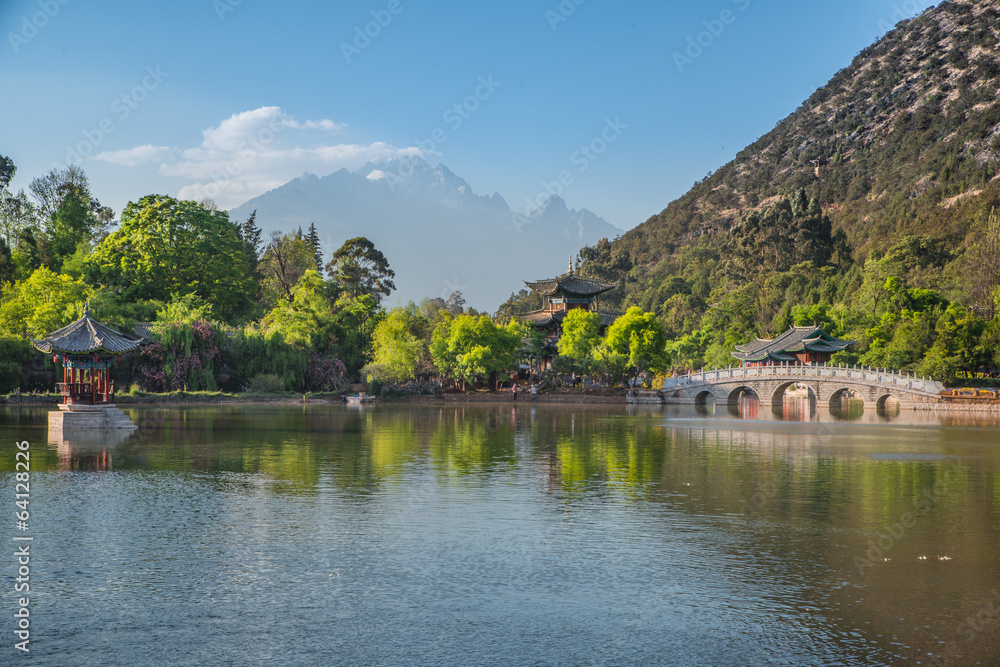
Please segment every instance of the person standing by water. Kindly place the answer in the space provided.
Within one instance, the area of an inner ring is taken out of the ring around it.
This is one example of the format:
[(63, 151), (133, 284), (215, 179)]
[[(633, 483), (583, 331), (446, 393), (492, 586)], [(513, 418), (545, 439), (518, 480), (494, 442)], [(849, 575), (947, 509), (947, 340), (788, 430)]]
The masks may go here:
[(515, 403), (517, 400), (518, 386), (516, 382), (514, 382), (512, 386), (513, 401), (514, 399)]
[(537, 384), (532, 384), (530, 392), (531, 397), (531, 401), (534, 401), (536, 397), (537, 393)]

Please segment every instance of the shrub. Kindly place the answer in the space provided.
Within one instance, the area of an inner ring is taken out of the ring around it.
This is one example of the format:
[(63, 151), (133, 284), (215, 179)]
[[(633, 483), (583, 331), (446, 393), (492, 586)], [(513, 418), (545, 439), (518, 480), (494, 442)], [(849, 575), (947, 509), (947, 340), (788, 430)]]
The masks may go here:
[(331, 392), (340, 391), (346, 382), (347, 370), (345, 364), (334, 356), (323, 356), (311, 350), (305, 373), (305, 390), (311, 392)]
[(0, 361), (0, 393), (7, 393), (19, 388), (21, 383), (20, 368), (20, 364), (10, 361)]
[(275, 374), (260, 374), (251, 379), (249, 383), (244, 387), (244, 391), (248, 393), (276, 393), (285, 391), (285, 384), (282, 378)]

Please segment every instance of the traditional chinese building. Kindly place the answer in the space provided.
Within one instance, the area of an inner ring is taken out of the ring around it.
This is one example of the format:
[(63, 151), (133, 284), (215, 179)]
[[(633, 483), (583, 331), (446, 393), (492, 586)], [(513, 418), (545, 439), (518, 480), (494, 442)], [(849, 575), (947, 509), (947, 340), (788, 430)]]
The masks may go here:
[(793, 327), (774, 339), (758, 339), (743, 345), (736, 345), (736, 350), (730, 354), (746, 366), (793, 364), (824, 364), (829, 362), (832, 354), (845, 350), (852, 342), (830, 336), (817, 326), (809, 327)]
[(549, 353), (543, 363), (545, 367), (557, 351), (556, 345), (562, 332), (562, 323), (569, 311), (576, 309), (583, 309), (600, 315), (602, 331), (619, 317), (619, 313), (600, 310), (600, 295), (615, 288), (616, 284), (596, 279), (581, 277), (574, 275), (571, 259), (568, 273), (556, 278), (531, 282), (525, 280), (525, 285), (542, 296), (543, 304), (542, 309), (518, 315), (518, 317), (532, 326), (545, 331), (547, 335), (547, 347)]
[[(56, 384), (63, 399), (58, 413), (50, 413), (49, 423), (50, 429), (54, 426), (78, 429), (109, 428), (136, 428), (135, 424), (114, 406), (115, 386), (108, 373), (121, 355), (136, 350), (142, 341), (129, 339), (119, 332), (96, 321), (89, 316), (89, 308), (85, 307), (83, 317), (69, 325), (52, 333), (40, 340), (31, 340), (34, 347), (43, 353), (52, 355), (53, 362), (63, 364), (63, 381)], [(67, 413), (76, 413), (72, 419), (64, 419)]]

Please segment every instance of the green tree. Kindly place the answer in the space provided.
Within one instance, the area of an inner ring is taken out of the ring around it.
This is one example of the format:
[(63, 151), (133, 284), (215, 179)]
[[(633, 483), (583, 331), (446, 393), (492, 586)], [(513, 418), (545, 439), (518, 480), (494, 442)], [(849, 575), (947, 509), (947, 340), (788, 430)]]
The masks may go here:
[(263, 329), (268, 332), (280, 332), (284, 340), (291, 344), (306, 349), (312, 348), (320, 351), (325, 351), (345, 335), (345, 331), (324, 292), (323, 280), (316, 271), (308, 269), (292, 289), (292, 298), (288, 300), (279, 300), (275, 306), (262, 320)]
[(33, 227), (26, 227), (19, 235), (17, 244), (12, 249), (12, 261), (14, 265), (17, 278), (23, 280), (28, 278), (34, 271), (43, 265), (43, 243), (39, 243), (37, 236), (39, 234), (37, 229)]
[(262, 300), (265, 305), (272, 306), (282, 299), (290, 302), (293, 298), (293, 291), (295, 286), (307, 271), (314, 268), (314, 259), (309, 244), (295, 233), (282, 234), (275, 230), (265, 250), (259, 267), (262, 281)]
[(243, 241), (246, 255), (253, 270), (257, 274), (259, 270), (258, 264), (261, 262), (263, 250), (262, 231), (255, 223), (256, 213), (256, 209), (250, 215), (246, 221), (238, 225), (239, 234)]
[(0, 155), (0, 190), (7, 188), (9, 184), (16, 172), (16, 167), (11, 159), (8, 157)]
[(560, 355), (570, 358), (579, 363), (583, 363), (591, 357), (591, 352), (601, 341), (600, 331), (601, 323), (601, 317), (596, 313), (582, 309), (572, 309), (566, 315), (562, 324), (562, 334), (558, 342), (558, 350)]
[(88, 281), (119, 290), (129, 300), (168, 300), (174, 295), (194, 294), (212, 305), (216, 313), (226, 321), (233, 321), (250, 311), (254, 286), (250, 264), (237, 225), (231, 222), (225, 212), (212, 212), (191, 201), (180, 201), (163, 195), (148, 195), (136, 203), (131, 201), (123, 212), (120, 229), (101, 242), (86, 262)]
[(81, 192), (73, 186), (66, 186), (66, 190), (56, 211), (51, 214), (45, 224), (45, 229), (49, 242), (53, 271), (61, 268), (65, 259), (74, 254), (80, 246), (89, 247), (93, 232), (99, 228), (99, 223), (89, 207), (89, 203)]
[(356, 237), (345, 242), (333, 255), (326, 267), (328, 274), (342, 286), (346, 294), (353, 298), (365, 294), (369, 295), (379, 301), (396, 288), (392, 280), (396, 275), (389, 267), (388, 259), (366, 237)]
[(988, 219), (980, 222), (964, 257), (965, 278), (971, 304), (992, 319), (996, 312), (993, 294), (1000, 284), (1000, 218), (995, 209), (991, 209)]
[(368, 380), (389, 381), (399, 383), (415, 377), (420, 371), (427, 372), (430, 360), (429, 351), (430, 322), (419, 313), (414, 305), (406, 308), (398, 307), (390, 310), (375, 328), (373, 336), (373, 361), (365, 367), (364, 372)]
[(47, 225), (71, 196), (82, 202), (90, 214), (87, 219), (88, 236), (98, 239), (103, 238), (114, 219), (114, 213), (110, 208), (103, 206), (90, 192), (88, 179), (84, 171), (76, 165), (70, 165), (67, 169), (61, 170), (54, 169), (44, 176), (32, 180), (29, 190), (38, 202), (39, 215), (46, 225), (46, 231), (51, 233)]
[(315, 223), (311, 223), (306, 240), (313, 255), (315, 266), (317, 271), (322, 272), (324, 267), (323, 260), (323, 256), (320, 239), (316, 228)]
[(13, 247), (17, 242), (22, 232), (26, 229), (39, 223), (38, 211), (28, 198), (23, 189), (15, 195), (0, 187), (0, 232), (9, 247)]
[(457, 379), (465, 383), (471, 383), (488, 378), (491, 387), (495, 387), (498, 374), (514, 369), (518, 361), (521, 342), (524, 335), (523, 325), (518, 321), (513, 321), (505, 327), (499, 327), (487, 316), (475, 317), (463, 314), (453, 318), (449, 314), (440, 318), (433, 332), (430, 349), (436, 367), (443, 376)]
[[(363, 294), (357, 297), (342, 294), (334, 301), (334, 308), (337, 319), (344, 332), (335, 348), (337, 356), (342, 359), (352, 373), (356, 372), (371, 360), (372, 335), (386, 312), (374, 297), (368, 294)], [(330, 290), (328, 284), (325, 291), (329, 296)]]
[(634, 379), (647, 370), (656, 371), (665, 369), (669, 363), (665, 353), (666, 338), (663, 326), (658, 322), (653, 314), (645, 312), (640, 307), (631, 307), (609, 327), (602, 345), (605, 350), (601, 352), (603, 356), (620, 355), (627, 358), (627, 363)]
[(958, 371), (975, 371), (980, 365), (992, 362), (989, 349), (984, 344), (984, 335), (987, 329), (987, 322), (977, 316), (968, 308), (953, 303), (948, 305), (937, 321), (935, 327), (936, 339), (916, 369), (920, 373), (947, 382), (952, 382), (956, 379)]
[(0, 334), (40, 338), (70, 323), (81, 305), (87, 298), (90, 291), (87, 285), (66, 275), (56, 274), (44, 267), (40, 267), (26, 280), (4, 285), (0, 294)]
[(13, 260), (13, 254), (5, 241), (0, 237), (0, 285), (12, 281), (16, 274), (16, 267)]

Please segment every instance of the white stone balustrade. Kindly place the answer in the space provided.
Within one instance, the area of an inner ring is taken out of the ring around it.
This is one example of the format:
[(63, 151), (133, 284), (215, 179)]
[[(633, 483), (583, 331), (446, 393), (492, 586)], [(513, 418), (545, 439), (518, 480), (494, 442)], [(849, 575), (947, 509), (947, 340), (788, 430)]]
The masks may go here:
[(939, 395), (945, 388), (940, 382), (890, 370), (859, 367), (788, 364), (788, 365), (756, 366), (741, 366), (722, 369), (703, 370), (669, 378), (664, 383), (663, 390), (687, 389), (697, 385), (710, 385), (742, 380), (753, 381), (761, 381), (780, 378), (800, 378), (833, 383), (845, 380), (851, 384), (860, 383), (875, 387), (897, 388), (912, 393), (918, 392), (930, 395)]

